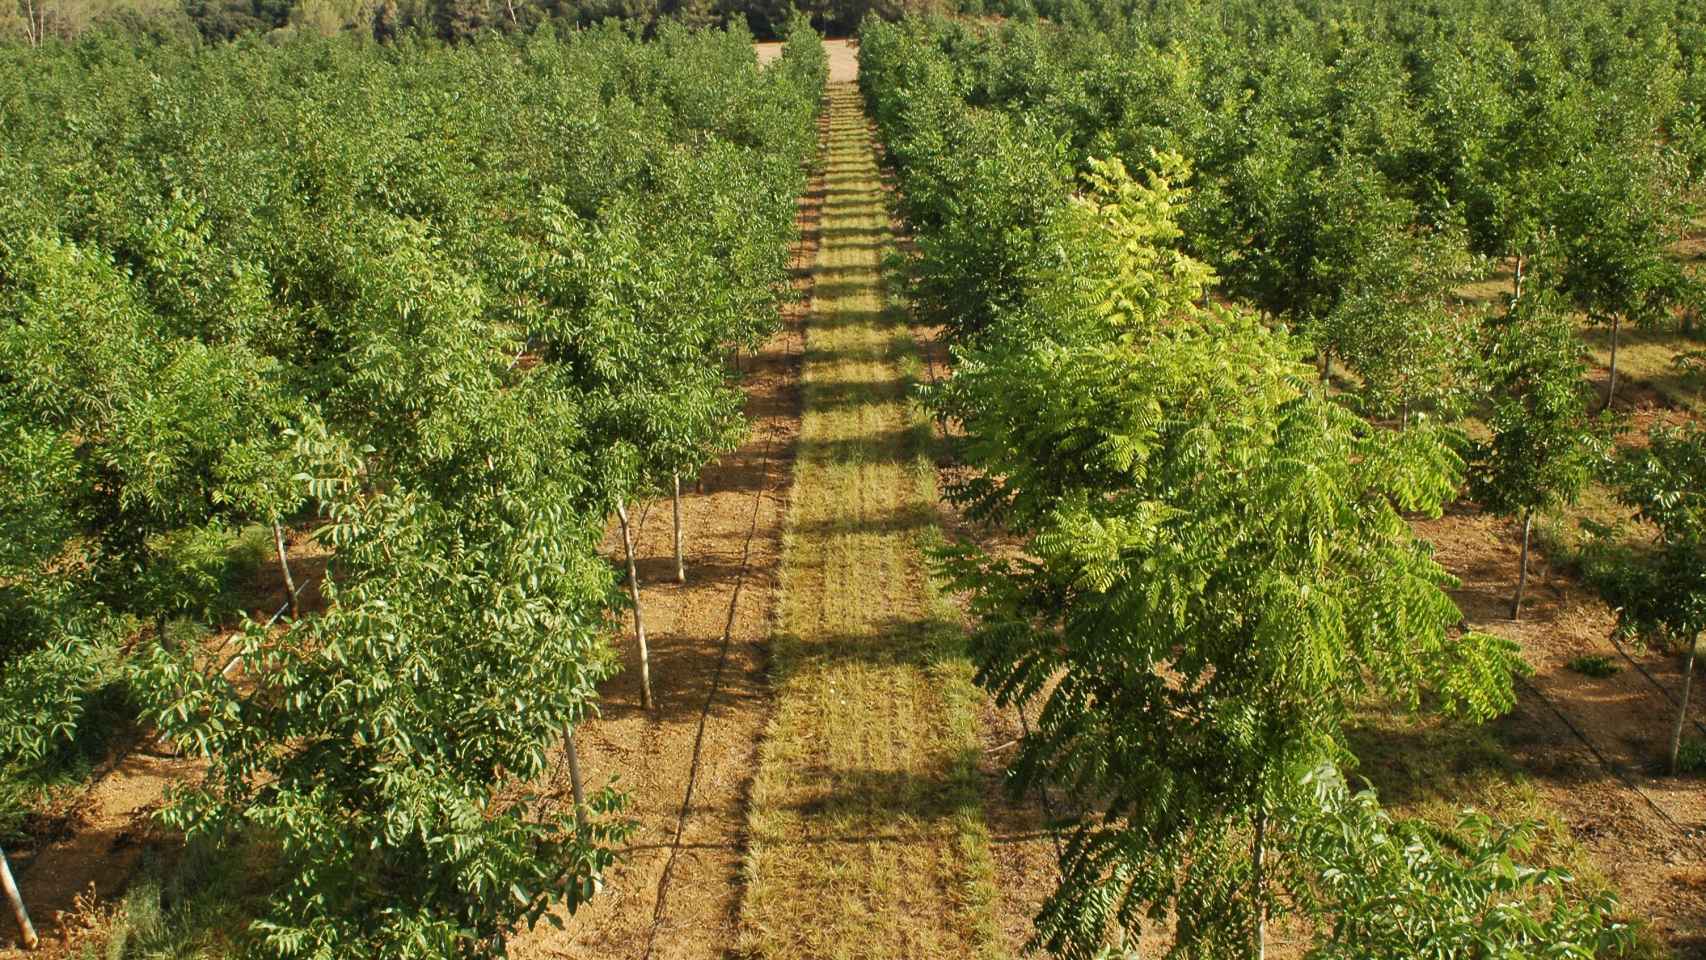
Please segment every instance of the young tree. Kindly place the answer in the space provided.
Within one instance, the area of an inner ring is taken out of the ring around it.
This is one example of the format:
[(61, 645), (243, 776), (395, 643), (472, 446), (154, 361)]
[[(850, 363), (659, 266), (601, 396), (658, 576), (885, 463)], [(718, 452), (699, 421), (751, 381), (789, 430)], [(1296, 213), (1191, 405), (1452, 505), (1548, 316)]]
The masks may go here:
[(1492, 637), (1450, 633), (1460, 615), (1443, 590), (1451, 581), (1410, 531), (1399, 510), (1435, 511), (1456, 487), (1459, 464), (1437, 433), (1379, 431), (1312, 388), (1291, 341), (1247, 316), (1195, 307), (1209, 272), (1171, 249), (1181, 166), (1175, 158), (1146, 187), (1132, 182), (1118, 164), (1093, 163), (1087, 196), (1075, 202), (1055, 242), (1083, 254), (1040, 290), (1032, 309), (969, 351), (935, 399), (966, 423), (965, 455), (978, 475), (952, 492), (976, 514), (996, 517), (1026, 542), (1020, 559), (961, 544), (942, 554), (942, 570), (969, 597), (978, 625), (972, 646), (980, 680), (1005, 704), (1042, 704), (1013, 768), (1015, 787), (1052, 783), (1096, 802), (1072, 826), (1060, 863), (1063, 879), (1038, 918), (1037, 944), (1067, 958), (1096, 956), (1108, 931), (1135, 936), (1148, 919), (1172, 912), (1176, 956), (1261, 956), (1268, 918), (1302, 893), (1307, 861), (1277, 838), (1307, 810), (1299, 805), (1292, 772), (1342, 755), (1341, 726), (1354, 696), (1375, 691), (1416, 707), (1426, 691), (1447, 711), (1484, 718), (1510, 706), (1518, 662), (1512, 645)]
[(1677, 770), (1682, 732), (1686, 723), (1702, 632), (1706, 630), (1706, 428), (1697, 423), (1681, 428), (1655, 427), (1646, 446), (1625, 451), (1612, 471), (1620, 500), (1656, 529), (1656, 542), (1648, 548), (1631, 549), (1612, 542), (1602, 542), (1590, 568), (1618, 614), (1620, 629), (1685, 649), (1686, 655), (1681, 701), (1670, 735), (1668, 762), (1672, 774)]
[(0, 886), (3, 890), (19, 931), (20, 937), (26, 949), (33, 950), (38, 946), (39, 940), (3, 850), (0, 850)]
[(1484, 355), (1493, 408), (1488, 423), (1492, 436), (1472, 448), (1472, 485), (1476, 497), (1494, 514), (1519, 519), (1522, 529), (1518, 578), (1511, 604), (1511, 619), (1519, 619), (1528, 572), (1534, 513), (1576, 501), (1609, 447), (1609, 421), (1590, 415), (1583, 379), (1586, 369), (1582, 345), (1563, 306), (1551, 292), (1538, 283), (1511, 303), (1507, 315), (1486, 329)]
[(1646, 325), (1669, 322), (1670, 309), (1684, 295), (1685, 277), (1672, 251), (1686, 220), (1675, 157), (1654, 146), (1639, 144), (1595, 144), (1561, 172), (1554, 189), (1551, 221), (1556, 227), (1561, 265), (1558, 283), (1592, 323), (1610, 327), (1609, 379), (1602, 408), (1609, 408), (1616, 394), (1621, 331), (1625, 324)]
[[(530, 484), (498, 462), (489, 497), (451, 509), (399, 484), (373, 485), (361, 453), (321, 431), (309, 430), (299, 446), (300, 464), (328, 522), (318, 535), (336, 550), (333, 574), (326, 579), (326, 611), (291, 623), (281, 634), (250, 623), (240, 646), (246, 673), (239, 684), (199, 667), (193, 654), (155, 653), (145, 664), (141, 688), (151, 693), (151, 719), (179, 748), (210, 760), (203, 783), (175, 791), (166, 820), (191, 836), (229, 837), (256, 828), (280, 840), (282, 884), (253, 929), (279, 955), (440, 957), (497, 952), (514, 923), (535, 922), (558, 902), (573, 909), (587, 898), (627, 827), (612, 818), (620, 801), (608, 791), (590, 804), (597, 818), (539, 816), (531, 785), (546, 767), (547, 747), (584, 715), (609, 662), (597, 653), (614, 584), (594, 549), (602, 518), (578, 516), (551, 494), (574, 490), (572, 467), (553, 468)], [(528, 449), (548, 432), (513, 424), (505, 440)], [(570, 411), (533, 402), (556, 423)]]
[(1297, 845), (1311, 875), (1319, 879), (1304, 900), (1302, 910), (1330, 929), (1330, 935), (1307, 954), (1313, 960), (1409, 960), (1416, 957), (1545, 956), (1601, 957), (1621, 954), (1634, 945), (1633, 931), (1614, 919), (1618, 902), (1605, 892), (1580, 899), (1570, 894), (1571, 876), (1559, 869), (1527, 867), (1518, 858), (1532, 848), (1540, 823), (1500, 826), (1484, 815), (1467, 812), (1449, 832), (1422, 820), (1395, 820), (1382, 810), (1372, 790), (1351, 794), (1336, 768), (1325, 764), (1301, 778), (1299, 789), (1310, 796), (1309, 815), (1295, 820), (1285, 841)]

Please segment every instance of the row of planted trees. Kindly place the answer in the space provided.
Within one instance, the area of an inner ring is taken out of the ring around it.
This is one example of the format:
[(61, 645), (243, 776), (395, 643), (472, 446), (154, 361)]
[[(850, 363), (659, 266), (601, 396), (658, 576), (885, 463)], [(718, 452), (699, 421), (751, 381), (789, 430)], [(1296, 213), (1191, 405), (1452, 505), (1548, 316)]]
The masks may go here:
[[(1497, 142), (1428, 132), (1424, 52), (1469, 69), (1448, 44), (1479, 21), (1468, 3), (1410, 17), (1380, 5), (1338, 5), (1314, 20), (1288, 5), (1186, 4), (1079, 28), (868, 22), (861, 34), (861, 83), (900, 181), (900, 205), (917, 236), (911, 283), (918, 309), (949, 332), (956, 366), (926, 399), (953, 424), (967, 474), (948, 494), (968, 515), (1020, 538), (1018, 555), (965, 542), (941, 553), (941, 571), (971, 599), (980, 683), (1036, 718), (1011, 771), (1016, 788), (1057, 787), (1072, 799), (1057, 888), (1037, 918), (1037, 943), (1067, 957), (1136, 950), (1138, 936), (1165, 920), (1172, 956), (1262, 956), (1275, 917), (1296, 915), (1288, 936), (1317, 957), (1600, 955), (1628, 944), (1609, 897), (1576, 892), (1561, 873), (1518, 865), (1533, 828), (1467, 816), (1455, 832), (1390, 817), (1341, 773), (1356, 766), (1343, 731), (1354, 706), (1368, 696), (1477, 721), (1509, 709), (1523, 664), (1510, 642), (1463, 630), (1446, 574), (1405, 518), (1436, 513), (1471, 485), (1491, 504), (1520, 516), (1576, 494), (1602, 463), (1651, 483), (1621, 487), (1665, 531), (1662, 548), (1622, 558), (1632, 592), (1690, 614), (1666, 629), (1699, 633), (1701, 430), (1615, 458), (1584, 384), (1583, 345), (1568, 316), (1601, 289), (1639, 290), (1652, 316), (1688, 286), (1666, 247), (1674, 210), (1604, 238), (1581, 224), (1535, 219), (1541, 246), (1491, 249), (1518, 257), (1520, 285), (1496, 312), (1464, 311), (1448, 294), (1477, 262), (1460, 196), (1470, 168), (1436, 179), (1381, 170), (1401, 158), (1420, 172), (1450, 150), (1485, 156)], [(1633, 132), (1617, 142), (1683, 163), (1683, 140)], [(1474, 444), (1452, 422), (1477, 400), (1491, 430)], [(1412, 138), (1390, 155), (1358, 153), (1355, 138)], [(1523, 202), (1552, 203), (1574, 174), (1557, 176)], [(1478, 168), (1487, 194), (1518, 189), (1499, 170)], [(1645, 266), (1586, 249), (1601, 240)], [(1616, 281), (1580, 286), (1590, 263)], [(1602, 49), (1628, 58), (1621, 33)], [(1350, 368), (1324, 380), (1328, 361)]]
[[(615, 28), (448, 48), (434, 43), (135, 48), (108, 38), (0, 56), (0, 565), (0, 763), (10, 789), (50, 770), (119, 703), (185, 753), (207, 759), (206, 777), (174, 792), (165, 817), (191, 837), (263, 843), (277, 880), (253, 927), (258, 943), (282, 955), (457, 956), (497, 951), (516, 922), (587, 898), (622, 829), (609, 791), (568, 810), (539, 794), (553, 752), (595, 708), (596, 685), (621, 662), (612, 642), (628, 599), (599, 548), (609, 517), (690, 477), (742, 436), (742, 401), (729, 352), (756, 347), (775, 326), (827, 65), (817, 37), (799, 21), (779, 62), (760, 69), (747, 33), (666, 30), (644, 43)], [(239, 637), (216, 652), (210, 636), (243, 612), (222, 608), (236, 543), (259, 539), (287, 588), (280, 618), (242, 617)], [(289, 543), (307, 537), (322, 560), (305, 567)]]
[[(1350, 0), (1323, 5), (1224, 3), (1072, 6), (1057, 24), (1014, 24), (995, 30), (942, 22), (912, 28), (918, 56), (903, 79), (939, 112), (918, 136), (928, 141), (956, 123), (973, 147), (920, 177), (905, 201), (910, 220), (941, 232), (941, 255), (920, 260), (916, 293), (923, 313), (962, 335), (976, 332), (1021, 289), (1042, 237), (1047, 179), (1069, 178), (1093, 157), (1118, 157), (1134, 170), (1149, 167), (1158, 150), (1190, 158), (1194, 187), (1177, 212), (1182, 247), (1217, 271), (1212, 296), (1248, 304), (1307, 344), (1323, 378), (1367, 419), (1389, 426), (1485, 424), (1453, 442), (1469, 461), (1474, 498), (1518, 524), (1522, 561), (1513, 589), (1512, 616), (1520, 616), (1535, 516), (1573, 501), (1599, 474), (1645, 522), (1701, 478), (1683, 468), (1652, 468), (1677, 482), (1666, 490), (1630, 482), (1646, 453), (1616, 453), (1619, 424), (1590, 412), (1609, 410), (1617, 389), (1620, 337), (1632, 325), (1679, 336), (1678, 374), (1698, 362), (1685, 340), (1700, 333), (1702, 283), (1683, 258), (1706, 166), (1706, 26), (1694, 4), (1573, 2), (1501, 5), (1462, 0), (1421, 10)], [(1701, 630), (1699, 581), (1661, 571), (1675, 537), (1646, 522), (1654, 544), (1633, 551), (1596, 543), (1589, 570), (1633, 631), (1688, 646)], [(1610, 354), (1604, 388), (1586, 397), (1581, 323), (1603, 328)], [(1661, 432), (1657, 450), (1697, 450), (1700, 431)], [(1500, 291), (1471, 303), (1459, 293), (1473, 281)], [(969, 199), (956, 186), (971, 177), (983, 184)]]

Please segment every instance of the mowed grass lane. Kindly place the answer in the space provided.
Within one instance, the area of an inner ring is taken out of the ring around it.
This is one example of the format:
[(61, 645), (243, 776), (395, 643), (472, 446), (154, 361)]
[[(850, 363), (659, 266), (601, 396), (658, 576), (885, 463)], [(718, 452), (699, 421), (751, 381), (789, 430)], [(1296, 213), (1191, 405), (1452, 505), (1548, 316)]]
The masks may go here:
[(751, 798), (747, 890), (742, 909), (742, 953), (756, 957), (809, 959), (977, 957), (997, 954), (992, 873), (976, 768), (976, 689), (958, 645), (964, 632), (931, 587), (921, 550), (934, 534), (934, 473), (923, 454), (930, 433), (908, 405), (909, 370), (916, 369), (916, 352), (901, 311), (887, 303), (880, 264), (891, 238), (873, 149), (857, 92), (849, 83), (831, 87), (824, 216), (815, 275), (813, 311), (807, 322), (802, 427), (782, 567), (782, 595), (774, 644), (777, 708), (765, 737)]

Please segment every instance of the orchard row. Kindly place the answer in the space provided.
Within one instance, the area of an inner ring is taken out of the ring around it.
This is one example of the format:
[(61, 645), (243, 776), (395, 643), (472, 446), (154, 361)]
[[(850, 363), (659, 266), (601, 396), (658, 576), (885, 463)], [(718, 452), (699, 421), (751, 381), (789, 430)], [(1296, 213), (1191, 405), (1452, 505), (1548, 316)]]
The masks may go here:
[[(598, 548), (609, 519), (636, 498), (666, 492), (741, 439), (743, 398), (730, 354), (761, 344), (777, 324), (827, 65), (819, 39), (797, 21), (781, 60), (760, 69), (747, 33), (662, 29), (653, 43), (612, 28), (448, 47), (431, 42), (132, 47), (110, 37), (0, 58), (0, 662), (0, 768), (13, 798), (108, 724), (137, 720), (208, 765), (205, 779), (175, 791), (165, 817), (190, 837), (262, 843), (279, 879), (254, 928), (271, 951), (292, 955), (457, 956), (496, 950), (515, 922), (588, 897), (621, 832), (614, 793), (557, 809), (535, 797), (538, 778), (620, 660), (611, 644), (629, 600)], [(258, 617), (238, 608), (244, 552), (264, 556), (283, 586)], [(240, 634), (215, 652), (234, 619)]]
[[(1314, 957), (1604, 955), (1632, 942), (1607, 894), (1575, 889), (1561, 872), (1515, 864), (1534, 827), (1468, 815), (1449, 841), (1433, 825), (1394, 818), (1347, 784), (1350, 716), (1368, 698), (1482, 721), (1512, 708), (1523, 664), (1513, 643), (1462, 629), (1448, 574), (1406, 522), (1472, 492), (1486, 507), (1526, 519), (1606, 480), (1656, 533), (1638, 552), (1607, 543), (1600, 573), (1629, 629), (1690, 645), (1706, 624), (1706, 430), (1683, 427), (1620, 453), (1589, 389), (1575, 313), (1606, 324), (1688, 325), (1699, 308), (1697, 283), (1676, 257), (1705, 153), (1700, 25), (1677, 5), (1446, 3), (1421, 10), (1377, 3), (1227, 3), (1063, 6), (1057, 23), (979, 27), (943, 21), (868, 22), (861, 33), (861, 82), (899, 180), (901, 210), (917, 235), (910, 276), (915, 309), (955, 345), (954, 374), (926, 392), (970, 471), (947, 491), (966, 514), (1020, 538), (1018, 555), (964, 542), (939, 554), (940, 571), (971, 598), (979, 681), (1003, 702), (1037, 712), (1011, 773), (1016, 787), (1052, 786), (1074, 799), (1057, 888), (1037, 917), (1037, 944), (1082, 959), (1160, 935), (1176, 956), (1261, 957), (1273, 918), (1294, 915)], [(1457, 287), (1508, 268), (1509, 293), (1488, 309), (1462, 303)]]

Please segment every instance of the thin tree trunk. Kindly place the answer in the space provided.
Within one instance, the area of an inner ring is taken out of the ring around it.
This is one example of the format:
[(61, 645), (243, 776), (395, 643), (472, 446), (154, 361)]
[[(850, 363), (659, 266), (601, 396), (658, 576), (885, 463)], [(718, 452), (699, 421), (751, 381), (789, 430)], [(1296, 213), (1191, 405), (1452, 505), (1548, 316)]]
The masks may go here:
[(1520, 299), (1522, 292), (1522, 288), (1524, 276), (1524, 257), (1520, 254), (1515, 257), (1515, 268), (1513, 278), (1513, 300)]
[(1254, 960), (1264, 960), (1267, 916), (1264, 867), (1266, 812), (1264, 807), (1258, 807), (1254, 823), (1255, 833), (1253, 842), (1252, 865), (1252, 892), (1257, 913), (1254, 937)]
[(23, 900), (3, 851), (0, 848), (0, 883), (8, 900), (25, 949), (34, 950), (38, 945), (39, 941)]
[(565, 726), (565, 752), (570, 772), (571, 790), (575, 811), (576, 825), (584, 831), (587, 826), (587, 821), (583, 779), (573, 735), (573, 726)]
[(1678, 771), (1679, 756), (1682, 734), (1687, 717), (1695, 664), (1699, 651), (1699, 634), (1696, 634), (1690, 646), (1685, 671), (1684, 687), (1671, 738), (1669, 758), (1669, 772), (1674, 776)]
[(630, 590), (634, 606), (635, 624), (641, 674), (641, 704), (644, 709), (651, 710), (653, 703), (649, 671), (649, 656), (643, 620), (640, 590), (638, 583), (634, 549), (628, 514), (623, 500), (619, 497), (616, 504), (625, 550)]
[(684, 584), (686, 580), (684, 563), (683, 532), (680, 479), (678, 473), (672, 475), (673, 485), (672, 500), (674, 532), (674, 549), (676, 569), (674, 578), (678, 584)]
[(1528, 572), (1533, 510), (1528, 508), (1524, 513), (1522, 540), (1519, 565), (1519, 577), (1511, 609), (1511, 617), (1513, 621), (1520, 620), (1520, 613)]
[(1622, 314), (1618, 313), (1612, 316), (1608, 389), (1603, 409), (1609, 409), (1612, 403), (1617, 383), (1617, 364)]
[(275, 522), (272, 525), (277, 557), (288, 593), (288, 600), (290, 617), (294, 620), (299, 618), (298, 589), (288, 563), (287, 554), (282, 529), (279, 523)]

